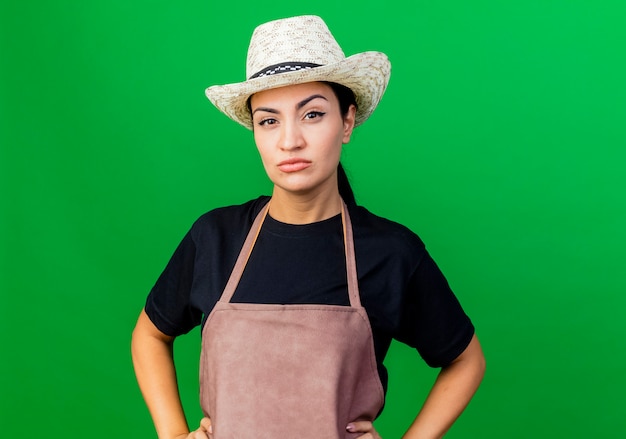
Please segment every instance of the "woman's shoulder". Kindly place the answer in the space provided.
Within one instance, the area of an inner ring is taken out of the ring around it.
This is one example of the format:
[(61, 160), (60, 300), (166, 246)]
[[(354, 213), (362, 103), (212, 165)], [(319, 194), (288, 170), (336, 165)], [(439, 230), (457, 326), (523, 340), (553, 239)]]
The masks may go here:
[(369, 253), (376, 253), (389, 256), (393, 255), (402, 259), (409, 259), (415, 262), (420, 261), (426, 252), (425, 245), (419, 236), (406, 226), (390, 219), (374, 214), (364, 207), (358, 206), (351, 210), (351, 215), (355, 242), (355, 246), (360, 249)]
[(423, 246), (422, 241), (416, 233), (406, 226), (388, 218), (377, 215), (373, 213), (363, 206), (357, 206), (351, 210), (351, 216), (355, 233), (379, 236), (384, 239), (403, 240), (408, 240), (411, 245), (419, 244)]
[(237, 204), (215, 208), (201, 215), (194, 223), (192, 227), (192, 233), (205, 232), (208, 230), (223, 231), (234, 231), (243, 230), (247, 231), (257, 215), (270, 198), (269, 196), (261, 196), (241, 204)]

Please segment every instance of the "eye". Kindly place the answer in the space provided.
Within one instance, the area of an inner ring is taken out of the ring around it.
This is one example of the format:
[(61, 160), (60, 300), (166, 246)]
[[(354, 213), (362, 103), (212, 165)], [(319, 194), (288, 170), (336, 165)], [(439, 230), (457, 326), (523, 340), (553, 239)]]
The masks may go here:
[(265, 118), (258, 122), (258, 126), (273, 125), (277, 123), (277, 120), (273, 118)]
[(320, 118), (326, 114), (326, 113), (319, 111), (311, 111), (307, 113), (306, 113), (304, 118), (307, 119), (313, 119)]

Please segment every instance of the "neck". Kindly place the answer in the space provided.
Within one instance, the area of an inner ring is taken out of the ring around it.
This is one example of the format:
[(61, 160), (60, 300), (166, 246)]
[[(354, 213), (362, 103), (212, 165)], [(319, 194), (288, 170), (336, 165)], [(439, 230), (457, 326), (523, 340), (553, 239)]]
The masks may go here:
[(307, 224), (324, 220), (333, 217), (341, 212), (341, 198), (337, 190), (328, 193), (308, 194), (297, 194), (286, 192), (275, 187), (273, 193), (269, 211), (269, 215), (276, 220), (282, 222), (290, 224)]

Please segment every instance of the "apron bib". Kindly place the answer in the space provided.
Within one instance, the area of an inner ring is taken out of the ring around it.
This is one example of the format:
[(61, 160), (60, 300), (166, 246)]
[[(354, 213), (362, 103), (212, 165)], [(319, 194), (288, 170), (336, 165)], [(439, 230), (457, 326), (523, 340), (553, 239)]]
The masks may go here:
[(256, 217), (222, 295), (207, 319), (202, 335), (202, 348), (200, 364), (200, 399), (204, 414), (211, 418), (214, 439), (248, 439), (255, 438), (282, 439), (294, 437), (305, 439), (339, 439), (359, 436), (344, 429), (349, 422), (359, 420), (373, 420), (383, 406), (384, 394), (377, 369), (370, 324), (359, 295), (351, 224), (347, 208), (342, 204), (342, 214), (350, 306), (326, 305), (290, 305), (230, 303), (269, 207), (268, 203)]

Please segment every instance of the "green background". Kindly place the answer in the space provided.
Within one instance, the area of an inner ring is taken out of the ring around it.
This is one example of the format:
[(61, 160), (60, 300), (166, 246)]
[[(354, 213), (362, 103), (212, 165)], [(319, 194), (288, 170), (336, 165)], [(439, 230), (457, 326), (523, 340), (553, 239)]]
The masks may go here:
[[(421, 235), (475, 323), (488, 360), (488, 371), (478, 394), (448, 436), (492, 438), (623, 437), (626, 432), (625, 321), (626, 127), (626, 2), (602, 0), (359, 1), (325, 0), (299, 6), (294, 1), (249, 2), (110, 0), (10, 1), (0, 5), (0, 332), (3, 338), (0, 360), (0, 437), (12, 437), (30, 433), (47, 437), (154, 437), (153, 427), (134, 379), (129, 352), (130, 333), (148, 292), (182, 236), (197, 216), (216, 206), (240, 203), (270, 190), (249, 132), (222, 116), (203, 96), (205, 86), (243, 80), (246, 48), (254, 25), (271, 19), (305, 13), (322, 14), (347, 54), (368, 50), (387, 52), (394, 68), (388, 91), (374, 116), (356, 132), (343, 157), (359, 201), (374, 212), (407, 225)], [(392, 373), (387, 408), (377, 424), (384, 438), (398, 438), (417, 410), (435, 375), (411, 349), (395, 344), (387, 361)], [(198, 331), (176, 343), (184, 403), (193, 424), (200, 418), (197, 400)]]

